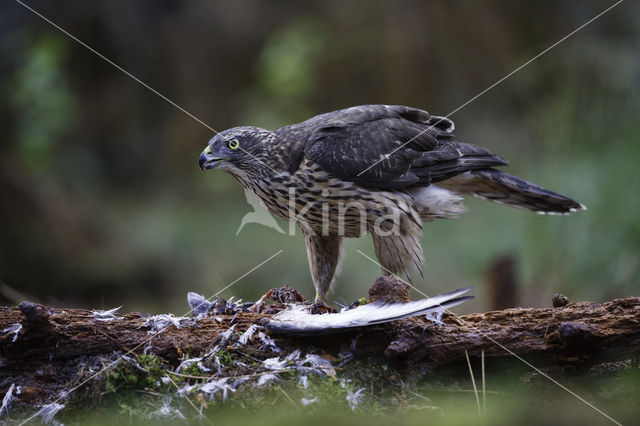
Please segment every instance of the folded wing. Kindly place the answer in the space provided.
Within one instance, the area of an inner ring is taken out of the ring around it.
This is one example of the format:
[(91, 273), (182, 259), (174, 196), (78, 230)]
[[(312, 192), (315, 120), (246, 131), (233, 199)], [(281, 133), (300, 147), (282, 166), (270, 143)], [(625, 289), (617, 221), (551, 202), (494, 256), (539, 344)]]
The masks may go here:
[(431, 115), (425, 111), (404, 106), (364, 105), (326, 114), (324, 122), (319, 123), (306, 141), (304, 153), (307, 158), (335, 177), (367, 187), (386, 189), (396, 189), (412, 186), (425, 186), (468, 171), (507, 164), (504, 160), (481, 147), (456, 141), (453, 133), (454, 123), (446, 118)]

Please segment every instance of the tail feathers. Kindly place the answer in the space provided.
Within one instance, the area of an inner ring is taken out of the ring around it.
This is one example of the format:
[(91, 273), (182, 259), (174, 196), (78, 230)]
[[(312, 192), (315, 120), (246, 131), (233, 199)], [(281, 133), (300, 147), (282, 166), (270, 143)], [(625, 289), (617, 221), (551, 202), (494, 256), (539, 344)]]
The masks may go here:
[(438, 184), (459, 193), (467, 194), (519, 208), (537, 212), (541, 214), (567, 214), (580, 210), (586, 210), (585, 206), (570, 198), (561, 195), (537, 185), (514, 176), (494, 169), (487, 169), (474, 171), (462, 174)]

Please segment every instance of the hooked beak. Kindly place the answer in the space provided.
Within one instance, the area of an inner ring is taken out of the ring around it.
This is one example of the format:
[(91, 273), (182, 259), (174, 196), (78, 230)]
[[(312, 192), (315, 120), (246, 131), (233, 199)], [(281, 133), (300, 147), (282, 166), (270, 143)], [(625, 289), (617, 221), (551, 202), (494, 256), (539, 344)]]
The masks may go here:
[(199, 158), (199, 165), (202, 170), (206, 170), (210, 169), (215, 168), (218, 163), (225, 160), (224, 158), (214, 156), (210, 146), (207, 147), (201, 154)]

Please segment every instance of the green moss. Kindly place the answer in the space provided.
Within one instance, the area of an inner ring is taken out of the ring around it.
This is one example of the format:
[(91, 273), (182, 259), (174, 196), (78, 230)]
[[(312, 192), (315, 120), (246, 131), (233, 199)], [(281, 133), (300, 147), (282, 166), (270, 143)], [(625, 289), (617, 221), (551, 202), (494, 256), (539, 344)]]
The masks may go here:
[(142, 354), (136, 356), (133, 362), (124, 360), (120, 362), (111, 370), (105, 374), (105, 387), (108, 392), (115, 392), (121, 390), (133, 390), (151, 388), (161, 389), (167, 387), (160, 380), (165, 374), (165, 366), (166, 362), (160, 357), (153, 355)]
[(233, 360), (233, 353), (229, 351), (231, 350), (226, 349), (228, 350), (222, 350), (217, 352), (216, 355), (221, 365), (226, 366), (228, 366), (232, 364)]
[(196, 363), (193, 363), (188, 366), (182, 369), (181, 373), (185, 375), (194, 376), (196, 377), (201, 376), (206, 376), (206, 374), (204, 370)]

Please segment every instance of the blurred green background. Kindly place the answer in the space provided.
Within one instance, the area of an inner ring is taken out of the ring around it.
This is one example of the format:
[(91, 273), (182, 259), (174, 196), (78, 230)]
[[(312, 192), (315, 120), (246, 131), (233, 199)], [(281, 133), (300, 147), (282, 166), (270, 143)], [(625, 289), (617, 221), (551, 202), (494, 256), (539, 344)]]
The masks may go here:
[[(280, 254), (221, 294), (253, 300), (275, 285), (290, 284), (309, 296), (313, 294), (302, 237), (285, 235), (252, 223), (235, 235), (243, 215), (252, 210), (238, 182), (221, 171), (200, 172), (196, 159), (213, 132), (149, 91), (17, 3), (4, 1), (0, 9), (0, 123), (4, 132), (0, 148), (0, 304), (14, 304), (25, 298), (55, 305), (98, 308), (124, 305), (124, 310), (185, 312), (187, 290), (210, 296), (280, 250)], [(366, 103), (404, 104), (445, 115), (612, 4), (608, 1), (318, 1), (300, 2), (278, 1), (32, 1), (28, 4), (217, 130), (247, 123), (273, 129), (330, 110)], [(552, 293), (563, 291), (572, 300), (601, 300), (640, 294), (639, 145), (640, 95), (640, 4), (627, 1), (453, 115), (460, 140), (483, 145), (510, 160), (510, 172), (586, 203), (590, 210), (567, 217), (541, 216), (476, 199), (468, 201), (472, 211), (461, 219), (425, 224), (423, 242), (427, 263), (424, 277), (413, 284), (430, 294), (474, 284), (476, 299), (459, 310), (470, 311), (491, 308), (486, 283), (490, 264), (506, 254), (515, 258), (520, 306), (549, 306)], [(370, 237), (347, 241), (343, 271), (331, 301), (341, 297), (349, 301), (363, 295), (380, 270), (355, 250), (374, 256)]]

